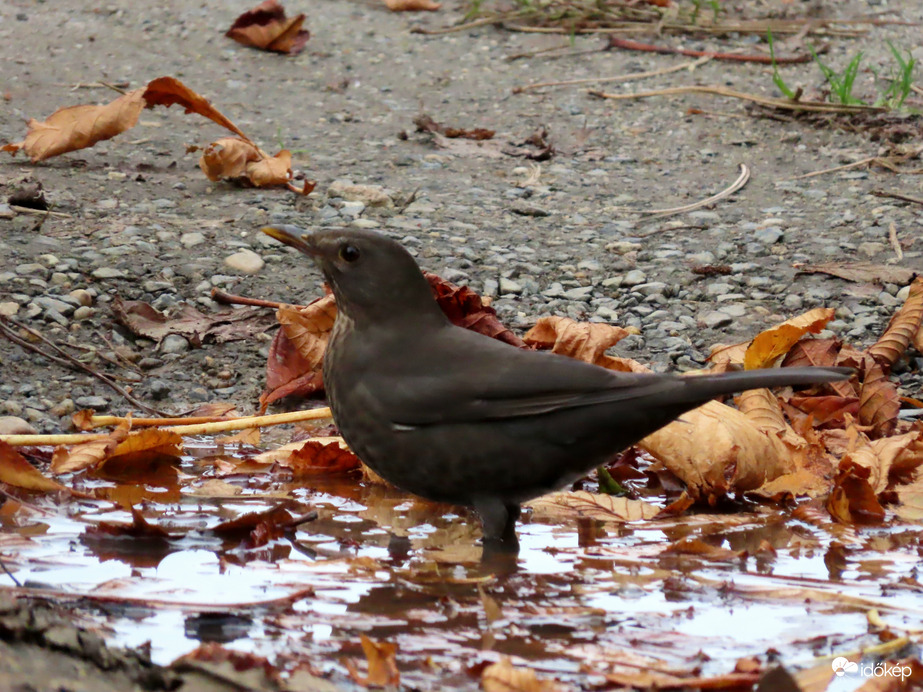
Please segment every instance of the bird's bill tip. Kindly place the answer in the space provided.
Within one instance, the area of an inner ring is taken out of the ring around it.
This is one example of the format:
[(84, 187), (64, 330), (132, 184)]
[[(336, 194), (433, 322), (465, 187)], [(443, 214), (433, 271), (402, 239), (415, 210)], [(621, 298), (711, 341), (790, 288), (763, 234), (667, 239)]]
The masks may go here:
[(313, 246), (309, 241), (310, 233), (299, 227), (292, 225), (277, 225), (273, 226), (265, 226), (261, 228), (261, 232), (281, 242), (306, 254), (315, 254)]

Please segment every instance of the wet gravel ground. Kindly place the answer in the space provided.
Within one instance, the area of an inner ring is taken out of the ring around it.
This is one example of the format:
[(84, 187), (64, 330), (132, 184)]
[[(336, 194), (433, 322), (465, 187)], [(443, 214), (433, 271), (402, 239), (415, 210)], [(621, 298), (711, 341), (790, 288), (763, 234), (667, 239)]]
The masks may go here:
[[(119, 376), (141, 401), (177, 412), (211, 400), (233, 401), (242, 412), (256, 409), (270, 337), (197, 347), (178, 335), (157, 342), (133, 337), (114, 322), (113, 298), (147, 301), (162, 311), (187, 301), (206, 312), (221, 309), (209, 296), (212, 288), (263, 299), (304, 302), (321, 294), (320, 275), (302, 259), (257, 231), (266, 222), (377, 228), (403, 241), (425, 268), (491, 297), (501, 320), (520, 331), (547, 313), (641, 329), (614, 350), (663, 370), (702, 368), (711, 345), (746, 340), (765, 327), (815, 306), (836, 308), (828, 332), (861, 347), (874, 343), (907, 292), (886, 274), (878, 285), (797, 272), (801, 264), (867, 262), (923, 271), (923, 206), (871, 194), (883, 189), (921, 197), (921, 177), (862, 167), (796, 181), (795, 176), (888, 152), (888, 145), (865, 126), (835, 127), (796, 117), (760, 118), (741, 103), (697, 95), (614, 102), (595, 99), (576, 86), (514, 94), (512, 89), (532, 82), (616, 75), (671, 67), (688, 57), (606, 50), (563, 58), (506, 58), (560, 44), (562, 37), (483, 28), (434, 36), (410, 33), (411, 26), (439, 27), (462, 17), (460, 4), (426, 15), (392, 14), (376, 3), (329, 1), (287, 8), (307, 11), (312, 37), (302, 55), (290, 58), (243, 48), (222, 35), (249, 2), (168, 2), (142, 6), (126, 1), (93, 6), (73, 0), (44, 3), (10, 0), (0, 5), (0, 140), (19, 141), (27, 117), (45, 118), (60, 106), (111, 101), (112, 91), (87, 86), (102, 81), (136, 88), (161, 75), (173, 75), (204, 96), (269, 152), (291, 148), (296, 166), (319, 184), (306, 199), (281, 189), (246, 189), (205, 180), (186, 144), (204, 145), (225, 134), (213, 124), (177, 109), (145, 111), (137, 128), (95, 147), (34, 165), (20, 157), (0, 157), (0, 313), (31, 327), (96, 369)], [(61, 430), (78, 407), (123, 413), (133, 407), (98, 380), (66, 369), (0, 337), (0, 415), (19, 416), (41, 431)], [(768, 66), (711, 61), (695, 69), (607, 88), (627, 92), (687, 84), (712, 84), (776, 96)], [(859, 49), (866, 53), (864, 64), (888, 73), (887, 39), (923, 58), (918, 26), (873, 25), (859, 38), (830, 38), (826, 63), (842, 68)], [(753, 170), (748, 186), (716, 206), (673, 217), (647, 219), (619, 208), (666, 208), (701, 200), (732, 183), (742, 162)], [(446, 141), (414, 131), (413, 119), (420, 111), (451, 127), (496, 129), (495, 142)], [(823, 10), (845, 18), (887, 9), (889, 18), (923, 22), (923, 5), (907, 0), (882, 4), (847, 2)], [(14, 190), (39, 182), (55, 216), (18, 213), (5, 201)], [(664, 37), (660, 42), (700, 49), (757, 51), (750, 37)], [(503, 152), (545, 126), (556, 154), (540, 163)], [(905, 394), (920, 396), (923, 359), (915, 352), (897, 368)], [(815, 92), (824, 82), (815, 64), (784, 67), (785, 81)], [(900, 124), (912, 133), (905, 145), (920, 145), (920, 124), (909, 115)], [(575, 51), (600, 47), (601, 38), (576, 37)], [(872, 73), (860, 74), (859, 95), (873, 96)], [(889, 234), (893, 224), (904, 258), (898, 262)], [(750, 13), (765, 12), (770, 5), (747, 1)], [(778, 44), (779, 52), (802, 51), (803, 44)]]

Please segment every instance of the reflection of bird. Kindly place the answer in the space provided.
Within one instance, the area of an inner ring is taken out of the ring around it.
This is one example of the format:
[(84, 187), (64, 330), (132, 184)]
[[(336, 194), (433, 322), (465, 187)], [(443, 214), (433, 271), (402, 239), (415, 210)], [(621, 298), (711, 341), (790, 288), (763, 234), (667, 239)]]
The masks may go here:
[(714, 396), (752, 388), (833, 382), (850, 376), (849, 368), (804, 367), (691, 376), (619, 373), (552, 353), (518, 349), (448, 322), (412, 256), (396, 242), (374, 231), (326, 230), (308, 234), (293, 226), (263, 228), (264, 232), (316, 259), (335, 296), (339, 312), (325, 354), (323, 378), (335, 420), (348, 445), (368, 466), (396, 486), (430, 499), (472, 506), (481, 516), (485, 539), (515, 545), (515, 524), (522, 502), (561, 487), (577, 479), (623, 449)]

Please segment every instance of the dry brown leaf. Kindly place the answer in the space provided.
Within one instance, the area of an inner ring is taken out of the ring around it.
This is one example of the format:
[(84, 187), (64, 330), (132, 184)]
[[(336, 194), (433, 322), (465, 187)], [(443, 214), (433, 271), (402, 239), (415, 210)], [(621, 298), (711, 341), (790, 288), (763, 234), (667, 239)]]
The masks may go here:
[(28, 462), (28, 460), (13, 447), (5, 442), (0, 441), (0, 482), (16, 487), (31, 490), (47, 492), (53, 492), (67, 489), (55, 481), (46, 477)]
[(208, 145), (199, 160), (199, 165), (201, 169), (210, 180), (215, 181), (227, 178), (234, 179), (244, 176), (248, 164), (262, 159), (259, 149), (251, 141), (236, 137), (226, 137), (216, 140)]
[(794, 317), (760, 333), (750, 342), (743, 359), (744, 368), (748, 370), (769, 367), (781, 356), (785, 355), (799, 339), (807, 333), (819, 333), (834, 316), (834, 310), (830, 308), (815, 308), (801, 315)]
[(803, 446), (807, 442), (790, 427), (783, 416), (782, 409), (777, 398), (769, 389), (762, 388), (760, 389), (748, 390), (740, 394), (736, 400), (739, 410), (761, 430), (767, 433), (776, 435), (790, 447), (795, 448)]
[(717, 367), (736, 366), (743, 366), (744, 357), (750, 342), (742, 342), (735, 344), (728, 345), (722, 344), (717, 344), (711, 348), (707, 361)]
[(660, 508), (644, 501), (602, 494), (596, 494), (585, 491), (561, 491), (545, 495), (527, 503), (535, 512), (556, 518), (567, 519), (583, 517), (603, 521), (626, 522), (652, 519), (660, 512)]
[(683, 538), (669, 545), (660, 552), (660, 556), (669, 556), (684, 555), (701, 557), (713, 561), (735, 561), (746, 557), (748, 553), (744, 550), (735, 551), (710, 544), (698, 538)]
[(257, 6), (239, 16), (225, 35), (241, 44), (265, 50), (293, 55), (302, 51), (310, 35), (307, 30), (301, 29), (306, 15), (300, 14), (291, 18), (286, 17), (284, 9), (277, 0), (266, 0)]
[(150, 82), (146, 87), (128, 92), (106, 105), (79, 105), (58, 110), (45, 121), (29, 120), (27, 136), (22, 142), (6, 145), (0, 149), (14, 154), (22, 148), (36, 162), (68, 152), (91, 147), (97, 142), (109, 139), (134, 126), (137, 122), (142, 108), (151, 108), (157, 105), (182, 105), (187, 113), (194, 112), (210, 119), (242, 137), (243, 133), (205, 99), (172, 77), (161, 77)]
[(897, 418), (900, 408), (900, 400), (897, 388), (885, 375), (880, 365), (874, 365), (865, 375), (859, 394), (859, 420), (862, 425), (869, 426), (873, 437), (881, 437), (889, 435), (893, 432), (897, 422)]
[(542, 349), (551, 349), (552, 352), (601, 366), (606, 359), (605, 351), (632, 332), (618, 326), (596, 323), (579, 323), (569, 318), (557, 316), (541, 317), (535, 325), (524, 337), (525, 344)]
[(890, 368), (902, 355), (915, 336), (921, 329), (921, 322), (923, 322), (923, 275), (915, 279), (911, 285), (908, 297), (901, 309), (893, 316), (883, 335), (867, 351), (878, 363)]
[(814, 427), (820, 427), (825, 425), (844, 426), (847, 415), (856, 418), (859, 414), (859, 397), (826, 396), (821, 395), (817, 396), (793, 396), (789, 398), (787, 404), (812, 417)]
[(850, 281), (861, 283), (873, 283), (880, 286), (884, 283), (891, 283), (899, 285), (905, 285), (914, 279), (917, 272), (907, 268), (890, 265), (860, 262), (852, 263), (843, 263), (831, 262), (814, 265), (806, 265), (799, 268), (801, 273), (822, 273), (834, 276)]
[(171, 333), (181, 335), (196, 346), (209, 341), (217, 343), (248, 339), (266, 330), (273, 322), (272, 316), (266, 314), (265, 309), (257, 307), (229, 310), (207, 315), (187, 303), (171, 307), (168, 313), (160, 312), (149, 304), (141, 301), (124, 301), (117, 296), (113, 299), (111, 309), (117, 321), (135, 334), (158, 342)]
[(256, 187), (266, 187), (287, 184), (292, 178), (293, 174), (291, 168), (291, 153), (287, 150), (282, 150), (271, 157), (265, 157), (258, 161), (247, 164), (246, 175), (249, 181)]
[(360, 642), (368, 663), (368, 675), (363, 677), (359, 675), (352, 661), (348, 660), (344, 662), (353, 680), (359, 684), (368, 687), (375, 687), (400, 686), (400, 676), (396, 664), (397, 645), (389, 642), (377, 642), (360, 633)]
[(885, 512), (879, 502), (876, 494), (870, 483), (871, 469), (857, 464), (847, 459), (841, 461), (833, 489), (827, 499), (825, 505), (828, 511), (835, 521), (845, 524), (879, 524), (884, 520)]
[(906, 521), (923, 522), (923, 474), (917, 480), (908, 485), (902, 486), (896, 489), (897, 503), (893, 508), (898, 517)]
[(339, 474), (358, 469), (361, 464), (360, 460), (352, 453), (341, 438), (326, 442), (320, 442), (313, 440), (306, 441), (299, 447), (290, 451), (288, 455), (276, 458), (276, 464), (291, 469), (295, 478), (301, 478), (309, 476)]
[(393, 12), (404, 11), (436, 11), (442, 6), (432, 0), (384, 0), (386, 6)]
[(533, 670), (519, 666), (515, 666), (505, 657), (498, 662), (487, 666), (481, 674), (481, 686), (485, 692), (558, 692), (563, 689), (553, 680), (539, 679)]
[(23, 148), (33, 163), (72, 151), (91, 147), (98, 142), (109, 139), (134, 126), (137, 122), (141, 111), (145, 106), (144, 89), (137, 89), (123, 95), (106, 105), (80, 105), (64, 108), (55, 112), (45, 121), (29, 120), (27, 135), (22, 142), (4, 145), (0, 150), (14, 154)]
[(875, 494), (880, 494), (902, 479), (908, 480), (923, 463), (923, 430), (917, 430), (903, 434), (871, 441), (845, 454), (840, 463), (853, 464), (869, 469), (868, 483)]
[(182, 455), (182, 437), (177, 433), (167, 430), (155, 428), (146, 428), (133, 431), (125, 439), (116, 446), (111, 455), (113, 458), (129, 454), (145, 453), (160, 454), (176, 457)]
[(525, 342), (499, 321), (494, 310), (477, 293), (466, 286), (458, 286), (432, 273), (423, 272), (442, 311), (453, 324), (491, 337), (517, 347), (523, 347)]
[(276, 312), (276, 317), (288, 339), (292, 342), (301, 357), (311, 364), (312, 370), (318, 370), (322, 367), (324, 353), (337, 313), (335, 300), (331, 294), (304, 307), (294, 306), (283, 306)]
[(120, 424), (105, 438), (74, 445), (68, 448), (63, 446), (57, 447), (53, 453), (51, 465), (52, 473), (57, 474), (69, 473), (97, 466), (110, 457), (114, 449), (128, 437), (130, 428), (130, 418)]
[(643, 439), (638, 445), (659, 460), (673, 473), (684, 482), (693, 497), (706, 499), (711, 502), (732, 493), (753, 490), (777, 477), (795, 470), (792, 452), (776, 435), (763, 432), (741, 412), (728, 406), (713, 401), (684, 414), (681, 418)]

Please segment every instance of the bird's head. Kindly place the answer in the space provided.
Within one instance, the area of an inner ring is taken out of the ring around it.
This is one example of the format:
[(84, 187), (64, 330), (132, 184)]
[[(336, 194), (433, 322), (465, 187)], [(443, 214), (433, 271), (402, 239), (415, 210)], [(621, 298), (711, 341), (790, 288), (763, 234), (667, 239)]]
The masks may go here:
[(431, 289), (414, 259), (405, 248), (395, 241), (379, 233), (360, 229), (327, 229), (311, 232), (289, 225), (262, 227), (263, 232), (313, 258), (319, 267), (335, 296), (338, 308), (343, 314), (356, 321), (410, 318), (418, 321), (430, 316), (441, 320), (445, 319), (435, 300)]

